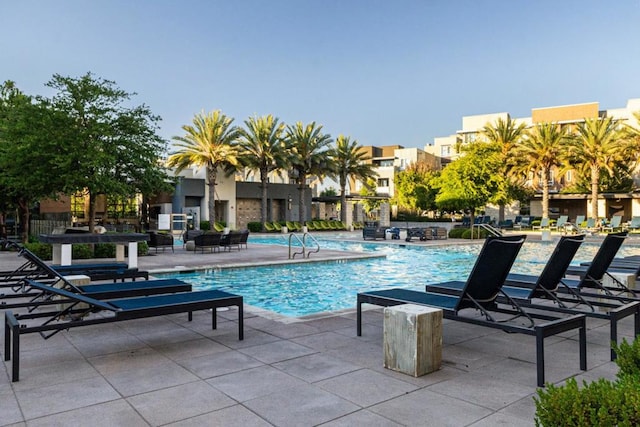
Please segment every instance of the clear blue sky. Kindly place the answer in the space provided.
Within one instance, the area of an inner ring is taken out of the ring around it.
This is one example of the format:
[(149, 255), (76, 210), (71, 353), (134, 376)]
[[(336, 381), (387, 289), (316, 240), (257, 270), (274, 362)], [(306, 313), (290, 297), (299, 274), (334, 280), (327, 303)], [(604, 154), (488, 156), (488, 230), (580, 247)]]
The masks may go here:
[(597, 101), (602, 109), (624, 107), (627, 99), (640, 97), (640, 0), (547, 0), (308, 0), (0, 0), (0, 81), (13, 80), (24, 93), (50, 96), (45, 84), (56, 73), (77, 78), (89, 71), (102, 78), (115, 81), (120, 88), (137, 94), (134, 102), (146, 104), (163, 119), (160, 134), (167, 139), (182, 133), (181, 126), (190, 123), (196, 112), (220, 109), (240, 124), (251, 115), (273, 114), (287, 123), (317, 121), (335, 138), (339, 134), (349, 135), (363, 145), (399, 144), (416, 148), (461, 129), (461, 116), (508, 111), (515, 117), (529, 116), (531, 108)]

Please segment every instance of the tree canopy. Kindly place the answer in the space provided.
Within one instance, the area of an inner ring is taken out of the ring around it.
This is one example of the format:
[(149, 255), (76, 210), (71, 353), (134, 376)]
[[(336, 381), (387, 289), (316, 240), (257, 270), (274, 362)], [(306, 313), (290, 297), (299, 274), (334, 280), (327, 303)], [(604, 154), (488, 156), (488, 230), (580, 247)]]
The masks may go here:
[(438, 181), (439, 192), (436, 198), (436, 204), (441, 210), (458, 211), (470, 210), (471, 215), (475, 215), (475, 210), (484, 206), (489, 202), (506, 177), (499, 174), (501, 163), (501, 157), (499, 151), (492, 145), (476, 141), (465, 148), (466, 154), (444, 168)]

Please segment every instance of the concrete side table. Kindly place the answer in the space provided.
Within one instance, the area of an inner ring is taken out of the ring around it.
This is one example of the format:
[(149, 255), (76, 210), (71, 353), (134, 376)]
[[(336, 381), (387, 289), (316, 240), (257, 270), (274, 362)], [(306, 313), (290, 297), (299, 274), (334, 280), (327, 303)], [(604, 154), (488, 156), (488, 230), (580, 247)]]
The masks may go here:
[(417, 377), (437, 370), (441, 367), (442, 355), (442, 324), (443, 314), (441, 309), (411, 304), (404, 304), (385, 308), (384, 313), (384, 367), (393, 370), (401, 372)]

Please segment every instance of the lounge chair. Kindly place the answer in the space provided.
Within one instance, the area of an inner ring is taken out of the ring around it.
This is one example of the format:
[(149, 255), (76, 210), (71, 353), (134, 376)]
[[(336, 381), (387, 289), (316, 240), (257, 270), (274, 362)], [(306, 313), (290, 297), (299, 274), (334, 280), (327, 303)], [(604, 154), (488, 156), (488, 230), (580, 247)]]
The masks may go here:
[[(528, 275), (523, 280), (524, 275), (510, 275), (513, 280), (516, 276), (520, 276), (519, 286), (512, 286), (506, 285), (502, 287), (503, 296), (499, 297), (498, 301), (505, 304), (511, 304), (514, 299), (520, 307), (571, 314), (583, 314), (589, 317), (609, 320), (611, 341), (617, 343), (617, 329), (618, 321), (632, 315), (635, 319), (635, 335), (640, 334), (640, 302), (632, 302), (624, 304), (617, 302), (609, 302), (593, 299), (567, 297), (557, 291), (559, 286), (572, 260), (584, 239), (584, 234), (575, 236), (564, 236), (560, 239), (541, 274), (537, 277)], [(455, 295), (460, 293), (460, 287), (445, 283), (444, 285), (427, 285), (426, 290), (430, 292), (436, 292)], [(533, 299), (547, 299), (553, 301), (553, 304), (537, 302)], [(615, 352), (611, 349), (611, 361), (616, 358)], [(514, 283), (507, 278), (506, 284)], [(596, 308), (600, 309), (605, 311), (596, 311)]]
[(46, 263), (40, 258), (28, 249), (13, 242), (12, 246), (18, 250), (18, 256), (25, 258), (25, 262), (19, 267), (11, 273), (2, 278), (4, 283), (0, 287), (14, 287), (26, 278), (38, 279), (47, 278), (51, 279), (65, 275), (87, 275), (92, 281), (105, 280), (113, 280), (113, 281), (130, 279), (134, 280), (140, 278), (148, 279), (149, 275), (147, 271), (141, 271), (136, 268), (128, 268), (128, 264), (118, 263), (103, 263), (81, 264), (66, 266), (53, 266)]
[(282, 230), (282, 226), (279, 222), (275, 221), (272, 222), (273, 229), (277, 232), (281, 232)]
[(212, 228), (215, 231), (220, 233), (224, 232), (225, 228), (225, 226), (223, 223), (214, 221)]
[(243, 247), (248, 250), (248, 238), (250, 233), (249, 230), (242, 230), (240, 233), (240, 237), (238, 245), (240, 250)]
[[(544, 386), (544, 338), (575, 329), (579, 329), (580, 370), (586, 370), (586, 322), (584, 314), (560, 318), (551, 316), (527, 313), (514, 302), (513, 309), (499, 308), (497, 302), (498, 295), (510, 269), (526, 237), (527, 236), (512, 236), (488, 237), (466, 282), (462, 282), (460, 295), (450, 295), (397, 288), (359, 293), (357, 297), (357, 335), (361, 336), (361, 316), (363, 303), (385, 306), (391, 306), (403, 304), (420, 304), (442, 309), (445, 318), (523, 334), (536, 336), (537, 385)], [(505, 322), (497, 319), (496, 314), (507, 314), (511, 320), (518, 318), (528, 319), (530, 326), (525, 326), (509, 321)], [(483, 317), (462, 314), (465, 309), (476, 309)], [(534, 318), (543, 319), (544, 323), (536, 324)]]
[(186, 249), (187, 243), (194, 240), (196, 236), (198, 236), (204, 234), (204, 231), (200, 230), (192, 229), (189, 229), (185, 230), (182, 236), (183, 244), (183, 248)]
[(223, 235), (220, 233), (213, 233), (209, 232), (198, 236), (194, 237), (194, 253), (195, 255), (199, 249), (204, 254), (205, 249), (208, 249), (212, 253), (217, 251), (222, 247), (221, 243)]
[(554, 224), (550, 224), (549, 229), (558, 231), (562, 229), (563, 230), (564, 230), (566, 225), (568, 222), (568, 216), (566, 215), (561, 215), (558, 219)]
[(275, 229), (274, 225), (270, 222), (265, 222), (263, 225), (265, 231), (270, 232), (274, 232), (275, 230)]
[(156, 254), (161, 247), (163, 251), (167, 248), (171, 248), (172, 252), (174, 252), (174, 239), (171, 234), (152, 232), (148, 232), (150, 239), (148, 244), (150, 248), (155, 248)]
[(539, 225), (532, 225), (532, 230), (537, 230), (548, 229), (550, 226), (550, 221), (548, 217), (546, 217), (541, 219)]
[(530, 229), (531, 227), (531, 217), (529, 216), (524, 216), (526, 217), (522, 217), (521, 221), (518, 223), (514, 223), (514, 229), (519, 230), (526, 229)]
[[(24, 269), (24, 275), (13, 287), (14, 294), (0, 294), (0, 308), (35, 307), (41, 304), (43, 295), (39, 292), (33, 292), (29, 285), (30, 281), (37, 279), (40, 283), (44, 280), (59, 287), (81, 294), (89, 295), (95, 298), (122, 298), (191, 291), (191, 285), (180, 280), (172, 279), (166, 279), (135, 281), (123, 283), (101, 284), (93, 284), (82, 286), (73, 285), (64, 274), (54, 269), (26, 248), (22, 248), (18, 255), (25, 257), (31, 267), (28, 271)], [(18, 299), (22, 300), (14, 304), (6, 301), (17, 301)], [(24, 301), (25, 297), (29, 299)]]
[[(81, 326), (108, 323), (180, 313), (188, 313), (190, 322), (192, 318), (192, 311), (212, 309), (212, 328), (216, 330), (217, 324), (216, 311), (218, 307), (238, 306), (238, 328), (239, 340), (243, 340), (243, 297), (218, 290), (196, 291), (173, 294), (111, 300), (100, 300), (71, 292), (30, 280), (30, 286), (62, 299), (55, 300), (56, 305), (50, 306), (53, 310), (49, 312), (39, 311), (35, 313), (14, 315), (10, 309), (5, 312), (5, 361), (12, 360), (12, 382), (19, 382), (20, 350), (20, 335), (39, 332), (45, 340), (63, 330)], [(87, 316), (96, 311), (101, 311), (100, 316)], [(61, 301), (65, 303), (60, 309), (55, 308)]]
[(638, 216), (634, 216), (630, 221), (626, 227), (627, 230), (631, 233), (640, 231), (640, 217)]
[(241, 247), (242, 233), (235, 231), (230, 232), (230, 233), (222, 235), (220, 241), (219, 246), (225, 250), (231, 251), (231, 249), (235, 248), (239, 250)]
[(622, 229), (622, 216), (618, 215), (614, 215), (611, 220), (609, 224), (602, 226), (602, 231), (614, 232), (623, 230)]

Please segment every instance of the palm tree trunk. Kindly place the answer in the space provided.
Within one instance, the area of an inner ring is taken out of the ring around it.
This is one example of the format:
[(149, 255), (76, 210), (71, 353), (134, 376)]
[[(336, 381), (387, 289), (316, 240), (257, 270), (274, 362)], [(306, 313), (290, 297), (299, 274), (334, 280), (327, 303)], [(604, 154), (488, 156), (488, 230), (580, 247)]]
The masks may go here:
[(505, 217), (505, 205), (503, 204), (499, 204), (498, 217), (498, 219), (499, 223), (503, 222)]
[(549, 171), (547, 167), (543, 167), (541, 171), (542, 171), (542, 217), (545, 218), (549, 218), (549, 175), (548, 177)]
[(208, 209), (209, 215), (210, 229), (214, 229), (213, 227), (216, 220), (215, 213), (215, 188), (216, 184), (217, 172), (215, 167), (208, 167), (209, 193)]
[(261, 171), (261, 188), (262, 192), (261, 209), (261, 215), (262, 231), (265, 232), (264, 225), (268, 218), (268, 177), (266, 171)]
[(298, 220), (302, 225), (306, 221), (305, 214), (306, 209), (305, 204), (306, 175), (302, 175), (299, 180), (299, 216)]
[(346, 178), (340, 177), (340, 202), (341, 212), (340, 217), (341, 221), (345, 224), (347, 223), (347, 211), (346, 188)]
[(598, 186), (599, 182), (599, 169), (595, 166), (591, 166), (591, 204), (592, 218), (598, 220), (598, 196), (599, 190)]

